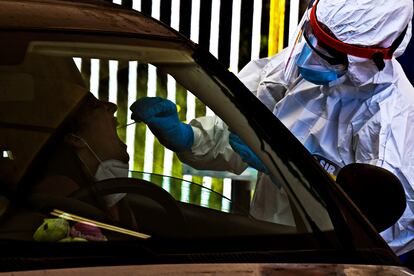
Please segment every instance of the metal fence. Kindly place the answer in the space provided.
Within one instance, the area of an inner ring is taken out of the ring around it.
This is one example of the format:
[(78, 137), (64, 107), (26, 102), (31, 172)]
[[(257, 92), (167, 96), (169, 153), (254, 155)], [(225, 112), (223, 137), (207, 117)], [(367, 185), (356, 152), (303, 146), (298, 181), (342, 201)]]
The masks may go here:
[[(236, 74), (250, 60), (273, 55), (286, 46), (296, 27), (303, 5), (299, 0), (133, 0), (114, 0), (113, 2), (142, 12), (169, 25), (212, 53), (224, 65)], [(129, 62), (127, 71), (117, 69), (126, 67), (119, 64), (126, 61), (89, 59), (75, 59), (92, 93), (101, 99), (117, 103), (118, 107), (117, 116), (121, 124), (129, 122), (130, 115), (128, 107), (139, 97), (148, 96), (161, 96), (178, 103), (181, 108), (179, 114), (181, 120), (188, 121), (196, 117), (214, 114), (207, 108), (190, 93), (177, 93), (182, 87), (175, 83), (174, 79), (159, 72), (153, 65), (139, 64), (135, 61)], [(137, 124), (118, 131), (119, 135), (127, 144), (130, 157), (130, 168), (136, 171), (171, 176), (198, 183), (229, 198), (232, 194), (232, 179), (226, 176), (210, 176), (199, 174), (183, 174), (183, 165), (172, 152), (162, 147), (145, 125)], [(227, 209), (226, 203), (213, 202), (209, 195), (193, 189), (185, 181), (179, 186), (170, 187), (168, 179), (161, 184), (174, 196), (186, 202), (194, 202), (204, 206), (218, 205), (218, 209)], [(99, 79), (102, 74), (109, 76), (105, 82)]]

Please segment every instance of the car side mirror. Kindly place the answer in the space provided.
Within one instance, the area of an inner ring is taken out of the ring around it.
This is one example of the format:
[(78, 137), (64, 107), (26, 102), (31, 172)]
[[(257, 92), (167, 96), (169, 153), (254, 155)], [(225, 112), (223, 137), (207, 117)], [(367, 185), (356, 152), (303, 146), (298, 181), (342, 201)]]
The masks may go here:
[(339, 172), (336, 181), (376, 229), (379, 233), (383, 231), (396, 223), (403, 213), (406, 207), (406, 199), (404, 190), (402, 185), (398, 178), (392, 173), (385, 169), (376, 166), (365, 164), (354, 163), (343, 167)]

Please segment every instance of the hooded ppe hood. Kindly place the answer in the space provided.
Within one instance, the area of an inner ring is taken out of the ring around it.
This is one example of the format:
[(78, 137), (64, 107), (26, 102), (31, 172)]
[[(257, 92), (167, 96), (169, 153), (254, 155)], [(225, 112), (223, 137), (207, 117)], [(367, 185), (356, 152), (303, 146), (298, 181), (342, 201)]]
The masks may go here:
[[(394, 53), (394, 58), (403, 54), (411, 38), (412, 31), (411, 26), (411, 22), (413, 14), (413, 4), (412, 0), (391, 1), (385, 0), (320, 0), (317, 4), (316, 14), (319, 22), (327, 26), (337, 39), (347, 44), (363, 46), (367, 47), (372, 46), (386, 48), (390, 47), (393, 43), (407, 27), (404, 38)], [(347, 75), (350, 81), (356, 86), (360, 86), (372, 83), (377, 84), (391, 82), (395, 81), (394, 74), (393, 63), (398, 62), (394, 59), (384, 60), (385, 65), (384, 69), (380, 71), (372, 59), (362, 58), (348, 55), (349, 62)]]

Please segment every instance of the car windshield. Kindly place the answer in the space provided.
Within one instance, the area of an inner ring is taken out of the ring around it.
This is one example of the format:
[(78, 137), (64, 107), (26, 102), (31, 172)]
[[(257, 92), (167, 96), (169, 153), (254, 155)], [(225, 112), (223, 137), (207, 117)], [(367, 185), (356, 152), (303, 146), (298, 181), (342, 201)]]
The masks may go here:
[[(67, 220), (72, 227), (78, 222), (92, 221), (113, 225), (151, 237), (187, 236), (204, 237), (210, 236), (281, 235), (319, 231), (332, 231), (333, 227), (324, 202), (294, 165), (284, 164), (275, 153), (268, 156), (278, 169), (270, 178), (274, 189), (280, 189), (283, 193), (271, 193), (262, 201), (284, 203), (281, 214), (258, 218), (249, 213), (258, 175), (256, 170), (250, 167), (242, 172), (231, 173), (218, 163), (203, 169), (181, 162), (177, 155), (163, 146), (144, 123), (132, 121), (129, 106), (137, 100), (146, 97), (158, 97), (171, 100), (177, 107), (179, 119), (184, 122), (215, 118), (215, 124), (224, 123), (234, 132), (242, 137), (250, 136), (249, 144), (264, 143), (252, 128), (245, 128), (245, 115), (224, 95), (237, 92), (226, 86), (216, 73), (206, 71), (194, 59), (194, 52), (177, 43), (174, 50), (159, 42), (146, 46), (117, 43), (93, 43), (86, 41), (67, 42), (32, 40), (28, 45), (24, 58), (17, 56), (14, 63), (0, 65), (2, 87), (7, 88), (0, 98), (2, 143), (1, 180), (12, 191), (16, 191), (29, 202), (31, 219), (27, 220), (27, 232), (22, 235), (24, 229), (18, 229), (19, 235), (14, 236), (13, 230), (7, 229), (7, 238), (33, 240), (34, 234), (46, 219), (59, 218)], [(115, 172), (109, 177), (100, 177), (98, 171), (113, 160), (106, 160), (107, 151), (130, 165), (127, 173), (119, 174)], [(128, 202), (128, 210), (135, 214), (134, 226), (123, 220), (123, 214), (104, 217), (110, 205), (107, 201)], [(89, 157), (100, 168), (95, 174), (90, 170)], [(121, 231), (123, 240), (137, 238)], [(136, 186), (150, 187), (146, 191), (134, 190)], [(260, 156), (270, 152), (265, 145)], [(192, 231), (181, 231), (185, 223)], [(109, 114), (99, 114), (105, 107)], [(105, 188), (96, 187), (102, 181)], [(104, 232), (113, 231), (104, 226)], [(121, 184), (114, 184), (118, 178)], [(79, 200), (82, 207), (76, 207)]]

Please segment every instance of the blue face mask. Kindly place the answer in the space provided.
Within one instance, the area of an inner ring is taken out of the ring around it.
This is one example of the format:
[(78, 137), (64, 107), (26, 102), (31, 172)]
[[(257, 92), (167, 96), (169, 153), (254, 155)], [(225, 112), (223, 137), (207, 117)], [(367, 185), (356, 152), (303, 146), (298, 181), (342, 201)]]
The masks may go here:
[(337, 80), (339, 78), (335, 71), (328, 71), (330, 70), (323, 71), (319, 70), (313, 66), (311, 68), (304, 66), (298, 66), (299, 72), (302, 77), (306, 80), (315, 84), (320, 85), (326, 85), (333, 81)]
[[(327, 66), (322, 63), (315, 62), (315, 58), (316, 54), (313, 53), (311, 48), (305, 43), (301, 53), (296, 62), (300, 75), (306, 80), (315, 84), (320, 85), (325, 85), (340, 78), (345, 72), (342, 68), (338, 69), (333, 66)], [(309, 62), (311, 58), (313, 58), (313, 62)]]

